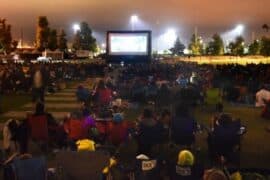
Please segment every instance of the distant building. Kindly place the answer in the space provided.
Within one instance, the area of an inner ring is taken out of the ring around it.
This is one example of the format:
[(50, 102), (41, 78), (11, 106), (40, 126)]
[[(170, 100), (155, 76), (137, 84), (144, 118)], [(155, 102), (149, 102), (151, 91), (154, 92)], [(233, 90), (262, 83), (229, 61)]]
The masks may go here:
[(80, 59), (84, 59), (93, 57), (93, 53), (87, 50), (76, 50), (76, 58)]
[(58, 50), (53, 51), (47, 50), (46, 50), (42, 52), (42, 56), (45, 57), (49, 57), (53, 60), (63, 60), (64, 58), (64, 53), (62, 51)]

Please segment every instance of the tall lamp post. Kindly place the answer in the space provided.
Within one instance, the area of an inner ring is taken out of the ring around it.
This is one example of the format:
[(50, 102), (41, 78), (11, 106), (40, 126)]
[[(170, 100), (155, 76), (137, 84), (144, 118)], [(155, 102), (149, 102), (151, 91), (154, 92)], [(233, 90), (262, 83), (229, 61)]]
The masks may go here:
[(138, 21), (138, 16), (136, 15), (132, 15), (130, 19), (132, 27), (132, 31), (136, 30), (135, 29), (135, 26)]
[(79, 30), (80, 32), (80, 28), (81, 29), (79, 24), (74, 24), (73, 27), (74, 34), (76, 34)]

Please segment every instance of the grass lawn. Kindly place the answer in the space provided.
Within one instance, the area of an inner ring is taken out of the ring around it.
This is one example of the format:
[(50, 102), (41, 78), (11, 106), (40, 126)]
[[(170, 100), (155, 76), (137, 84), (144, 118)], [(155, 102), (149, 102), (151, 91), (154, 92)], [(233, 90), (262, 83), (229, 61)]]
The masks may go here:
[[(22, 106), (28, 103), (31, 103), (31, 94), (17, 94), (13, 93), (11, 94), (2, 95), (0, 98), (0, 107), (1, 112), (0, 117), (0, 122), (4, 122), (9, 119), (8, 117), (4, 117), (3, 114), (9, 111), (21, 111), (26, 109)], [(82, 81), (70, 81), (66, 83), (67, 88), (74, 87)]]
[[(236, 118), (240, 118), (243, 125), (247, 126), (247, 133), (243, 137), (242, 141), (241, 158), (241, 167), (246, 168), (270, 168), (270, 144), (268, 138), (270, 138), (270, 133), (265, 131), (266, 126), (270, 125), (270, 122), (261, 118), (260, 117), (260, 109), (249, 107), (241, 107), (233, 106), (229, 104), (225, 104), (224, 112), (230, 113)], [(197, 120), (202, 123), (208, 124), (211, 117), (213, 113), (199, 107), (195, 110), (194, 114)], [(197, 142), (198, 146), (200, 146), (203, 154), (207, 154), (207, 145), (206, 141), (207, 135), (208, 134), (205, 133), (198, 135)]]
[[(247, 126), (247, 132), (244, 136), (242, 141), (241, 164), (240, 164), (242, 168), (270, 168), (270, 143), (268, 139), (270, 137), (270, 133), (266, 132), (265, 129), (266, 126), (270, 125), (270, 121), (265, 120), (260, 117), (260, 113), (261, 109), (253, 108), (252, 107), (234, 106), (226, 102), (224, 106), (224, 111), (233, 115), (233, 117), (241, 119), (243, 125)], [(13, 95), (6, 95), (2, 96), (0, 103), (2, 106), (2, 112), (6, 112), (12, 110), (23, 110), (22, 106), (27, 103), (31, 101), (31, 95)], [(195, 109), (193, 114), (198, 121), (207, 125), (208, 125), (210, 119), (213, 114), (213, 111), (209, 111), (210, 107), (209, 106), (205, 108), (199, 107)], [(207, 135), (205, 132), (201, 134), (198, 134), (196, 140), (196, 146), (200, 148), (199, 157), (203, 157), (202, 161), (207, 161)], [(131, 109), (125, 112), (126, 119), (132, 121), (136, 119), (143, 109), (141, 106), (137, 109)], [(79, 83), (70, 82), (68, 85), (69, 87)], [(0, 122), (6, 120), (0, 114)], [(211, 97), (209, 102), (213, 101), (214, 103), (215, 99), (213, 95), (213, 97)]]
[[(9, 95), (4, 95), (2, 96), (0, 101), (1, 113), (4, 113), (13, 110), (17, 110), (25, 104), (31, 102), (31, 96), (27, 94), (7, 94)], [(1, 114), (0, 116), (0, 121), (3, 121)]]
[[(240, 118), (243, 125), (247, 126), (247, 133), (243, 137), (242, 142), (241, 157), (240, 166), (246, 168), (270, 168), (270, 142), (266, 139), (270, 138), (270, 133), (265, 130), (266, 127), (270, 125), (270, 121), (265, 120), (260, 117), (261, 109), (253, 107), (237, 106), (232, 105), (229, 103), (224, 103), (224, 112), (231, 113), (234, 118)], [(194, 113), (196, 120), (207, 125), (209, 124), (209, 121), (213, 114), (210, 109), (214, 109), (213, 105), (216, 103), (217, 97), (217, 89), (213, 89), (208, 92), (209, 98), (208, 103), (212, 104), (212, 108), (208, 107), (204, 108), (198, 107), (195, 109)], [(205, 154), (207, 153), (207, 145), (206, 140), (208, 134), (204, 133), (199, 135), (197, 143), (202, 149), (202, 153)]]
[[(270, 140), (270, 133), (265, 130), (266, 127), (270, 125), (270, 121), (265, 120), (260, 117), (261, 110), (260, 108), (241, 106), (237, 106), (224, 102), (224, 112), (229, 113), (235, 118), (241, 118), (241, 123), (247, 127), (247, 133), (243, 135), (242, 141), (240, 160), (241, 158), (240, 165), (243, 168), (270, 168), (270, 143), (268, 137)], [(207, 103), (211, 105), (204, 107), (195, 107), (193, 114), (198, 122), (209, 126), (209, 121), (214, 114), (215, 103), (220, 100), (217, 96), (218, 96), (218, 89), (211, 89), (208, 93)], [(208, 157), (207, 138), (207, 134), (208, 133), (204, 132), (200, 134), (196, 134), (196, 148), (201, 149), (198, 153), (199, 158), (203, 158), (200, 160), (208, 165)], [(144, 109), (141, 107), (135, 110), (128, 110), (126, 113), (126, 118), (129, 120), (135, 120), (142, 111)]]

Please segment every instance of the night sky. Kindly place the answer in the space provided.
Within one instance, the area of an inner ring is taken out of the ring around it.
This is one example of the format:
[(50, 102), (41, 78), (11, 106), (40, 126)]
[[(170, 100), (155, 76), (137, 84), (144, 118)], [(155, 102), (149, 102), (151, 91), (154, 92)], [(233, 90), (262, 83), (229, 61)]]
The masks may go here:
[(171, 27), (177, 29), (182, 39), (189, 39), (192, 31), (196, 25), (200, 34), (204, 37), (211, 36), (214, 32), (222, 33), (234, 28), (236, 24), (243, 23), (247, 28), (245, 35), (247, 38), (251, 37), (251, 31), (258, 35), (264, 33), (261, 27), (263, 23), (270, 23), (270, 0), (0, 0), (0, 17), (6, 18), (13, 27), (13, 34), (15, 38), (20, 38), (20, 29), (23, 29), (25, 40), (34, 41), (37, 16), (42, 15), (46, 15), (49, 20), (50, 26), (56, 28), (64, 28), (70, 37), (72, 37), (72, 25), (76, 22), (84, 21), (88, 22), (95, 32), (102, 33), (108, 30), (125, 29), (130, 29), (129, 18), (134, 13), (138, 15), (143, 22), (139, 23), (136, 28), (139, 29), (151, 29), (154, 35), (164, 32), (167, 28)]

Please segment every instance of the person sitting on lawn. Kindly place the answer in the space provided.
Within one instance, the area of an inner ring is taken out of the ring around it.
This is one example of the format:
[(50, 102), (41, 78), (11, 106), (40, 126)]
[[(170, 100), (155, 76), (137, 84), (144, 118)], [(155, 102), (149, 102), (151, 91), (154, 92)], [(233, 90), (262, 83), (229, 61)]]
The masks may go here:
[(203, 176), (203, 180), (227, 180), (229, 179), (222, 170), (216, 169), (212, 169), (205, 171)]
[(48, 126), (48, 132), (49, 140), (54, 144), (60, 147), (64, 145), (63, 142), (65, 141), (66, 135), (62, 126), (58, 124), (52, 115), (52, 114), (49, 113), (45, 111), (45, 109), (44, 104), (39, 102), (39, 103), (36, 104), (36, 107), (35, 112), (32, 116), (32, 117), (36, 117), (45, 116), (47, 120)]
[(167, 85), (166, 84), (162, 84), (160, 88), (158, 89), (156, 101), (156, 106), (159, 108), (166, 107), (170, 105), (170, 101), (172, 100), (170, 93), (171, 95), (171, 92)]
[(270, 119), (270, 99), (268, 100), (264, 100), (264, 103), (265, 105), (261, 113), (261, 117), (265, 119)]
[(45, 107), (43, 103), (39, 102), (36, 104), (35, 113), (34, 112), (33, 116), (38, 116), (45, 115), (47, 118), (48, 123), (48, 127), (51, 126), (51, 127), (56, 126), (58, 126), (58, 124), (52, 115), (53, 114), (48, 113), (45, 111)]
[(123, 115), (120, 113), (116, 113), (113, 115), (113, 119), (112, 123), (109, 123), (108, 126), (108, 141), (112, 144), (116, 146), (118, 146), (126, 140), (128, 136), (128, 124), (127, 122), (123, 120)]
[(81, 102), (81, 112), (83, 117), (91, 116), (90, 115), (91, 112), (89, 107), (87, 103), (85, 102)]
[(107, 88), (105, 85), (104, 81), (101, 80), (98, 85), (97, 89), (96, 90), (97, 103), (100, 105), (105, 106), (109, 104), (111, 102), (112, 98), (112, 93), (111, 89)]
[(267, 104), (265, 104), (265, 100), (269, 100), (270, 98), (270, 93), (269, 88), (270, 90), (269, 86), (265, 85), (256, 93), (256, 101), (255, 106), (258, 107), (263, 107)]
[(209, 131), (208, 142), (209, 152), (211, 157), (219, 156), (223, 156), (226, 158), (230, 158), (231, 154), (233, 151), (234, 147), (238, 144), (239, 144), (239, 135), (238, 133), (240, 129), (241, 123), (239, 120), (233, 120), (231, 116), (228, 114), (223, 114), (215, 121), (214, 128), (210, 133)]
[(164, 110), (163, 111), (159, 120), (160, 123), (162, 123), (164, 130), (164, 135), (163, 137), (165, 142), (169, 141), (171, 137), (170, 138), (171, 134), (171, 124), (172, 116), (170, 111), (166, 109)]
[(179, 180), (177, 179), (186, 180), (198, 180), (202, 178), (203, 176), (203, 167), (195, 163), (195, 159), (193, 154), (189, 151), (187, 150), (183, 150), (179, 152), (178, 157), (177, 163), (172, 166), (172, 168), (170, 168), (170, 179), (173, 180)]
[(85, 88), (81, 85), (77, 88), (76, 94), (78, 101), (87, 103), (90, 99), (90, 94), (89, 90)]
[(212, 131), (219, 120), (220, 117), (223, 113), (223, 104), (220, 103), (216, 105), (216, 112), (210, 120), (210, 128)]
[(161, 144), (162, 142), (164, 131), (164, 129), (161, 123), (156, 121), (154, 117), (153, 112), (149, 109), (144, 109), (143, 115), (138, 126), (138, 135), (139, 153), (141, 154), (150, 155), (151, 151), (151, 150), (154, 145)]
[(197, 127), (195, 119), (189, 114), (189, 109), (184, 105), (178, 105), (177, 109), (176, 110), (176, 117), (173, 119), (171, 127), (172, 127), (172, 134), (171, 134), (173, 142), (180, 145), (187, 145), (189, 146), (195, 142), (195, 138), (194, 133), (196, 131), (196, 127)]

